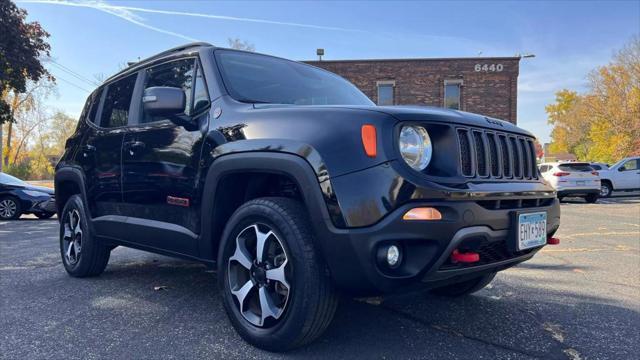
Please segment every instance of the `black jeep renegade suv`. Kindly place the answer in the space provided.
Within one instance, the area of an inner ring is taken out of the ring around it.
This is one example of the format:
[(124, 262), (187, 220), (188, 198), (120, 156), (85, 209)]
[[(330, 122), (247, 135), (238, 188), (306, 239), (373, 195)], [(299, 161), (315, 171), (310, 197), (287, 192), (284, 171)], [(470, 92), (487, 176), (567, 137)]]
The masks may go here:
[(507, 122), (468, 113), (437, 108), (376, 106), (352, 84), (329, 72), (298, 62), (198, 43), (172, 49), (135, 64), (113, 76), (89, 96), (74, 135), (69, 140), (55, 175), (56, 199), (60, 222), (60, 248), (65, 270), (74, 277), (96, 276), (104, 270), (114, 246), (125, 246), (198, 261), (217, 267), (218, 283), (229, 318), (242, 337), (258, 347), (278, 351), (300, 346), (317, 338), (329, 324), (336, 309), (338, 292), (363, 296), (425, 288), (443, 296), (467, 295), (487, 285), (497, 272), (531, 258), (545, 244), (554, 242), (560, 214), (554, 191), (541, 178), (536, 167), (532, 134)]

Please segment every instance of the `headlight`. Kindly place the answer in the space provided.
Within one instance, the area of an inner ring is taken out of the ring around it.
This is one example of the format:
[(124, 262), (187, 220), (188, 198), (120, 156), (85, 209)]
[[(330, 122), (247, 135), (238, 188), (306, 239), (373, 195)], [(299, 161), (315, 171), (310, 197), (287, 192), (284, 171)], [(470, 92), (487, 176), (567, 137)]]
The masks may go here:
[(399, 138), (399, 147), (401, 155), (404, 160), (409, 166), (418, 171), (424, 170), (428, 165), (431, 159), (433, 150), (430, 138), (426, 129), (420, 126), (404, 126), (401, 130)]
[(50, 196), (49, 194), (43, 192), (32, 190), (23, 190), (23, 194), (24, 193), (29, 196), (33, 197), (37, 197)]

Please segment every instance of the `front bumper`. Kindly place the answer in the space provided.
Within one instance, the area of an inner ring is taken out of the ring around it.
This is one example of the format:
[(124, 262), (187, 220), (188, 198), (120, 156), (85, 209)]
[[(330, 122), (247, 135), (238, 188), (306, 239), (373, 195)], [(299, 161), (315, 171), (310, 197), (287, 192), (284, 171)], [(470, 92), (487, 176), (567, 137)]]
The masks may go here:
[[(396, 209), (373, 226), (361, 228), (335, 230), (330, 245), (324, 247), (325, 256), (336, 284), (348, 292), (364, 295), (437, 286), (463, 280), (467, 277), (504, 269), (531, 258), (540, 248), (518, 252), (511, 251), (510, 241), (516, 241), (511, 234), (514, 211), (528, 212), (547, 211), (547, 236), (552, 236), (559, 227), (560, 216), (559, 201), (554, 198), (545, 199), (542, 205), (515, 209), (495, 209), (480, 201), (413, 202)], [(404, 255), (402, 263), (397, 269), (389, 269), (378, 262), (378, 249), (390, 243), (399, 244)], [(442, 221), (406, 221), (401, 217), (413, 207), (435, 207), (443, 214)], [(452, 264), (449, 259), (453, 250), (464, 245), (480, 253), (480, 261), (469, 265)]]

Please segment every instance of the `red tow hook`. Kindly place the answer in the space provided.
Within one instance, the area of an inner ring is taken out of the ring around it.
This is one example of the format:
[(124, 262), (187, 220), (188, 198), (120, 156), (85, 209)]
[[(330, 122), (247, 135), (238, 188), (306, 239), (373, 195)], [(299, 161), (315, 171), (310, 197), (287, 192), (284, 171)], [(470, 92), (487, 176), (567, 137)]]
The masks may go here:
[(451, 257), (451, 261), (454, 263), (460, 262), (461, 263), (474, 263), (479, 261), (480, 257), (478, 253), (470, 252), (462, 253), (457, 249), (456, 249), (452, 252)]
[(555, 237), (550, 237), (549, 239), (548, 237), (547, 244), (550, 245), (556, 245), (560, 244), (560, 239)]

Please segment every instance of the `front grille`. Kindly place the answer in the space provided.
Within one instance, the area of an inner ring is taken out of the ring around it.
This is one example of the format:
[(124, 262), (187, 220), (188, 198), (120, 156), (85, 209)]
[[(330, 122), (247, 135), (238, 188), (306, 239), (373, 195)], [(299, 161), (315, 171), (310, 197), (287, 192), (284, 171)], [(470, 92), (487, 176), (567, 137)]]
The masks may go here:
[(532, 138), (480, 129), (457, 128), (460, 157), (460, 171), (464, 177), (527, 180), (538, 179), (538, 174), (536, 166), (535, 149)]
[(479, 205), (486, 209), (491, 210), (519, 209), (528, 208), (550, 206), (553, 202), (554, 198), (534, 198), (532, 199), (520, 199), (498, 200), (482, 200), (475, 202)]

